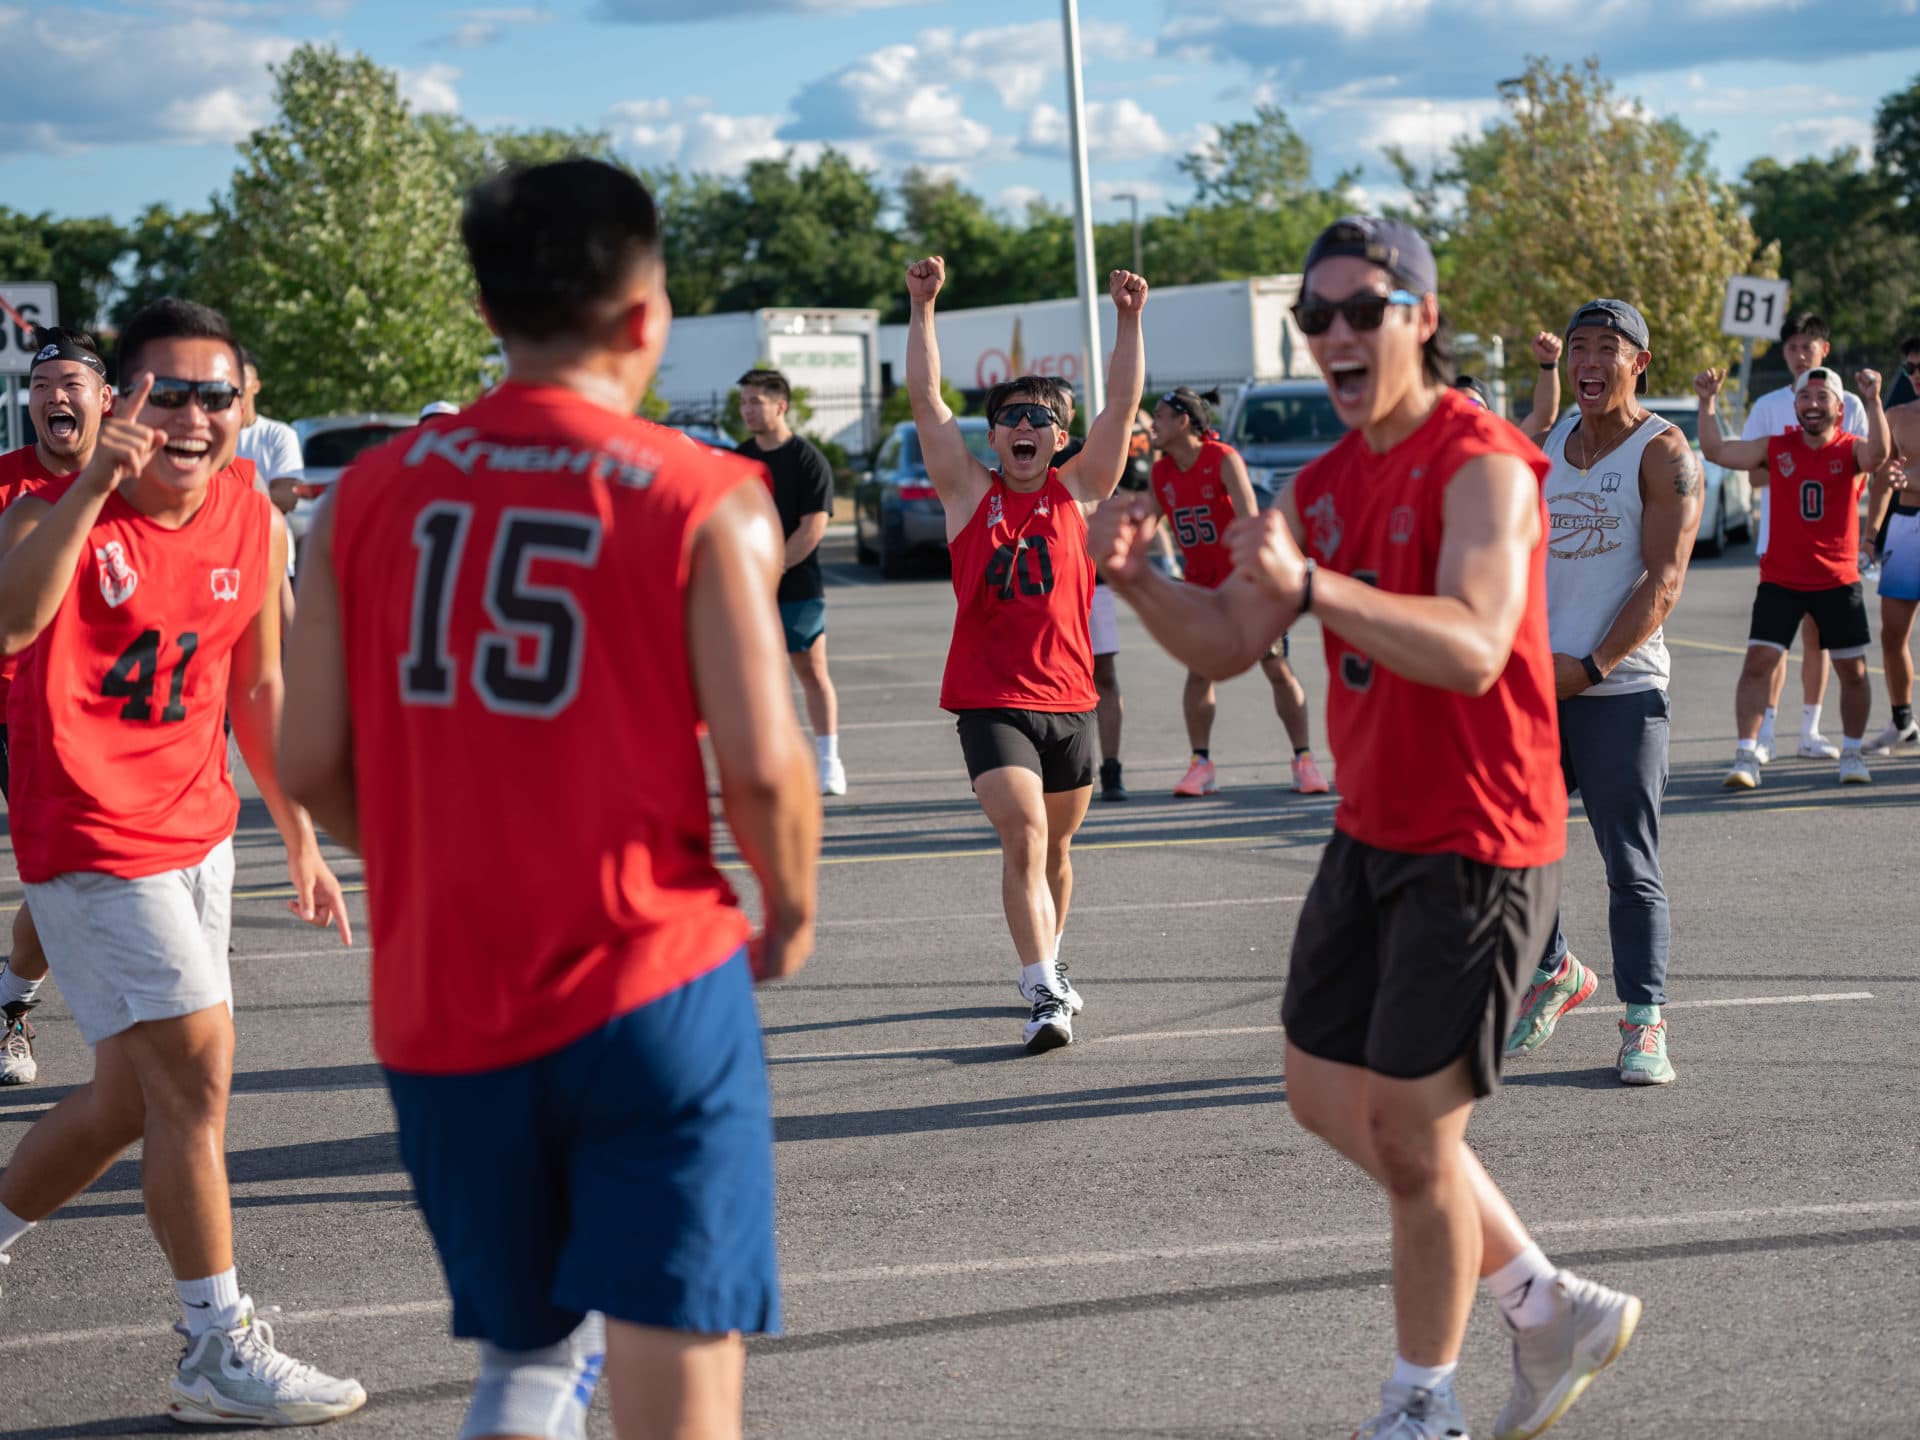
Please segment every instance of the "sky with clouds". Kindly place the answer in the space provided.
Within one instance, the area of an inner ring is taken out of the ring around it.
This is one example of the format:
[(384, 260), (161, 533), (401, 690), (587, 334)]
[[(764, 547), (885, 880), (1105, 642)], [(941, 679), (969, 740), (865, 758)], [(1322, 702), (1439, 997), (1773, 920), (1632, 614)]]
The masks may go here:
[[(10, 78), (0, 90), (0, 203), (19, 210), (129, 218), (151, 202), (196, 207), (232, 173), (234, 142), (270, 115), (270, 66), (303, 40), (356, 49), (397, 70), (412, 101), (480, 124), (604, 128), (633, 162), (729, 173), (755, 157), (836, 147), (890, 178), (914, 164), (951, 174), (1001, 207), (1068, 200), (1066, 91), (1058, 8), (1047, 0), (574, 0), (468, 7), (375, 0), (64, 0), (0, 1), (0, 47)], [(1763, 154), (1788, 159), (1869, 143), (1875, 101), (1920, 76), (1920, 0), (1081, 0), (1091, 162), (1100, 219), (1124, 218), (1128, 192), (1152, 209), (1190, 196), (1177, 159), (1266, 100), (1283, 105), (1312, 145), (1321, 177), (1357, 165), (1374, 195), (1393, 193), (1379, 147), (1390, 141), (1428, 158), (1496, 113), (1495, 85), (1539, 53), (1570, 62), (1595, 53), (1624, 92), (1714, 138), (1712, 156), (1729, 177)]]

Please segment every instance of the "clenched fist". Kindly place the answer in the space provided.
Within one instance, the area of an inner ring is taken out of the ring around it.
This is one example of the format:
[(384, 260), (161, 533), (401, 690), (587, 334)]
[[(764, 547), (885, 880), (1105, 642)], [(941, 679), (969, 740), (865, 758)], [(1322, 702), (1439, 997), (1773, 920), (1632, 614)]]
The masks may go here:
[(1272, 598), (1288, 605), (1299, 605), (1303, 594), (1306, 562), (1284, 515), (1272, 509), (1236, 520), (1226, 531), (1227, 546), (1234, 562), (1234, 574), (1257, 585)]
[(1138, 314), (1143, 310), (1148, 291), (1148, 283), (1143, 277), (1117, 268), (1109, 276), (1110, 293), (1118, 311), (1123, 315)]
[(1728, 373), (1723, 369), (1709, 369), (1696, 374), (1693, 380), (1693, 387), (1697, 395), (1703, 400), (1710, 400), (1717, 396)]
[(1141, 495), (1118, 495), (1100, 504), (1089, 525), (1088, 542), (1090, 556), (1101, 574), (1118, 588), (1144, 578), (1150, 570), (1149, 552), (1158, 524), (1158, 513), (1151, 500)]
[(1563, 349), (1563, 342), (1560, 336), (1544, 331), (1536, 332), (1531, 344), (1531, 350), (1541, 366), (1557, 366)]
[(945, 274), (944, 257), (933, 256), (912, 263), (907, 269), (907, 283), (910, 299), (916, 303), (932, 303), (944, 284)]
[(1871, 369), (1862, 369), (1855, 372), (1854, 383), (1863, 401), (1875, 400), (1880, 394), (1882, 378), (1879, 372)]

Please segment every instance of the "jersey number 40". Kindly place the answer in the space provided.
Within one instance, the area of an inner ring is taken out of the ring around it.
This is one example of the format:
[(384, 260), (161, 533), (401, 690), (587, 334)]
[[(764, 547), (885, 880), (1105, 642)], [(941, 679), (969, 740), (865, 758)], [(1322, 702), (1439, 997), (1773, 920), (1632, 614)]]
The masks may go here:
[[(501, 513), (487, 562), (482, 598), (491, 627), (480, 632), (469, 676), (474, 693), (487, 709), (503, 714), (549, 718), (566, 709), (578, 692), (586, 621), (573, 594), (562, 588), (532, 583), (528, 571), (537, 558), (589, 568), (596, 563), (602, 535), (598, 518), (573, 512), (510, 508)], [(451, 605), (474, 516), (473, 505), (445, 500), (425, 507), (416, 519), (412, 538), (417, 551), (408, 653), (400, 661), (400, 689), (404, 703), (445, 707), (455, 703), (458, 680), (448, 642)], [(522, 658), (527, 643), (532, 645), (532, 658)]]

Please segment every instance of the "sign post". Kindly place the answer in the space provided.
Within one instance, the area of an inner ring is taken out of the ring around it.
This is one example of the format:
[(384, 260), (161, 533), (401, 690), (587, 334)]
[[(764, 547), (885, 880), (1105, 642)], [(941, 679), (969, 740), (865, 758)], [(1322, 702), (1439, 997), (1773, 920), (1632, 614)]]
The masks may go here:
[(1727, 282), (1720, 327), (1723, 334), (1744, 338), (1740, 380), (1740, 418), (1744, 417), (1751, 404), (1751, 379), (1755, 342), (1776, 339), (1788, 313), (1789, 281), (1747, 276), (1733, 276)]
[(34, 328), (58, 324), (56, 287), (50, 282), (0, 282), (0, 366), (0, 375), (5, 376), (5, 414), (8, 449), (18, 448), (24, 441), (18, 403), (17, 377), (27, 374), (31, 367)]

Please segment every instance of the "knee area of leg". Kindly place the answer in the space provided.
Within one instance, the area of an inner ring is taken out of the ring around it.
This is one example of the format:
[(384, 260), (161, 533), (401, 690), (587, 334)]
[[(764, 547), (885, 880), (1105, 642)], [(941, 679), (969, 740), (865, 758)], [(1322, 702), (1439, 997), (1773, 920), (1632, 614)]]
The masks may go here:
[(1367, 1120), (1369, 1134), (1385, 1188), (1394, 1195), (1413, 1195), (1432, 1191), (1440, 1177), (1440, 1161), (1430, 1136), (1424, 1133), (1409, 1133), (1402, 1123), (1389, 1114), (1376, 1110), (1369, 1112)]
[(605, 1362), (605, 1333), (602, 1318), (591, 1314), (570, 1336), (555, 1345), (534, 1351), (509, 1351), (483, 1341), (480, 1347), (480, 1370), (470, 1407), (460, 1432), (460, 1440), (504, 1435), (541, 1437), (545, 1440), (584, 1440), (587, 1415)]

